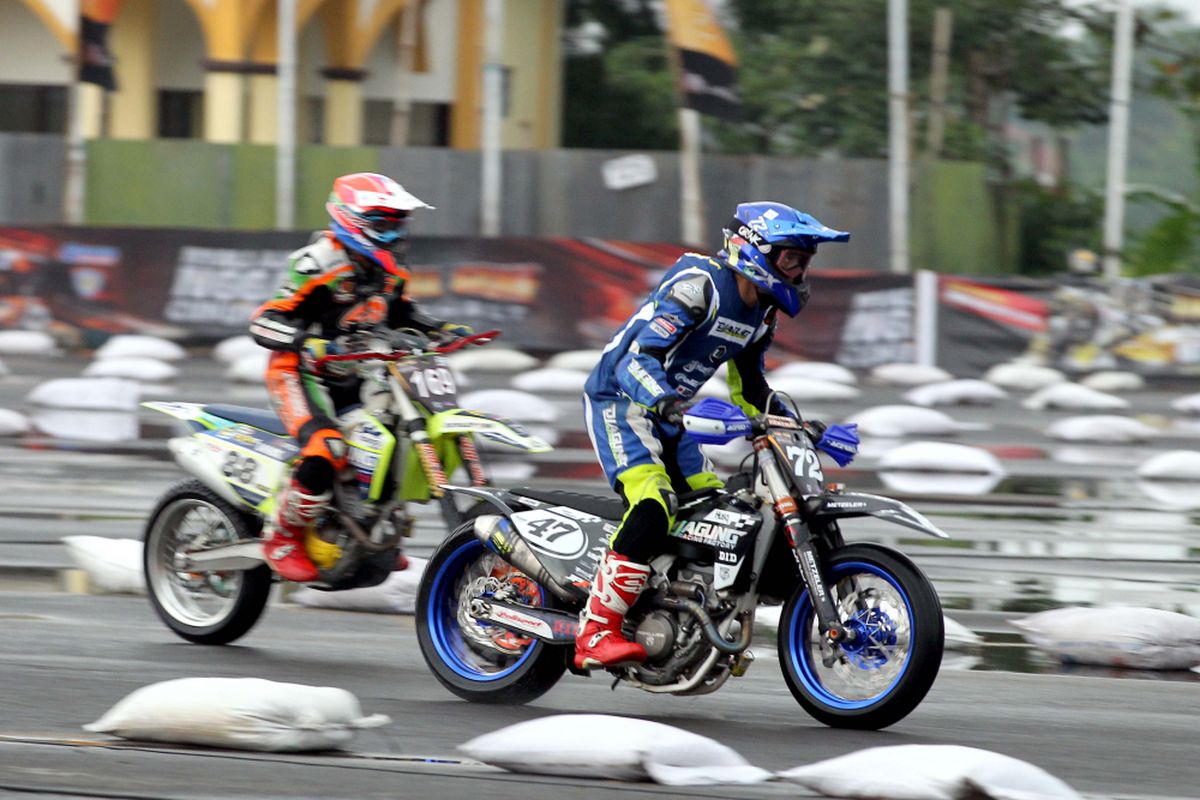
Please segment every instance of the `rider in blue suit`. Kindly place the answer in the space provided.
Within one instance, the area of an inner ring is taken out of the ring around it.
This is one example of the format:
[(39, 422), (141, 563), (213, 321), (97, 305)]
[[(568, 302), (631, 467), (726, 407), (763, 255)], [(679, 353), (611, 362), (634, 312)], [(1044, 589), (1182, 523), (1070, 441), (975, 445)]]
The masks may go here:
[(768, 410), (770, 391), (764, 376), (764, 356), (772, 340), (778, 310), (794, 317), (809, 299), (807, 268), (820, 242), (847, 242), (850, 234), (828, 228), (808, 214), (775, 202), (741, 203), (724, 232), (724, 247), (715, 258), (695, 253), (682, 255), (653, 293), (605, 347), (602, 358), (586, 382), (584, 402), (589, 435), (609, 482), (625, 501), (627, 511), (594, 578), (576, 642), (575, 665), (580, 668), (607, 667), (644, 661), (645, 649), (625, 639), (621, 630), (625, 614), (642, 590), (651, 571), (647, 562), (658, 553), (675, 515), (675, 492), (722, 486), (696, 442), (682, 434), (681, 419), (687, 403), (722, 363), (727, 363), (732, 400), (749, 413), (790, 413), (778, 402)]

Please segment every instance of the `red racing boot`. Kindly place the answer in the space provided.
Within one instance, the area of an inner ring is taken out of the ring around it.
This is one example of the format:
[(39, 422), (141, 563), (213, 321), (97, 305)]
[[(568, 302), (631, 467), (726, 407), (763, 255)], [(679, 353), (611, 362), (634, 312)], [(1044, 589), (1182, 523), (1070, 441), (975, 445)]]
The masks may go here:
[(265, 528), (263, 547), (267, 563), (284, 579), (297, 582), (310, 582), (319, 579), (319, 573), (306, 551), (304, 538), (309, 526), (318, 518), (332, 497), (331, 491), (316, 495), (308, 494), (300, 483), (293, 478), (289, 486), (285, 489), (278, 502), (277, 513)]
[(580, 617), (580, 627), (575, 644), (575, 667), (581, 669), (618, 666), (643, 662), (647, 656), (643, 645), (626, 640), (620, 631), (625, 615), (644, 588), (651, 571), (648, 565), (636, 563), (610, 550), (601, 561), (590, 588), (590, 595)]

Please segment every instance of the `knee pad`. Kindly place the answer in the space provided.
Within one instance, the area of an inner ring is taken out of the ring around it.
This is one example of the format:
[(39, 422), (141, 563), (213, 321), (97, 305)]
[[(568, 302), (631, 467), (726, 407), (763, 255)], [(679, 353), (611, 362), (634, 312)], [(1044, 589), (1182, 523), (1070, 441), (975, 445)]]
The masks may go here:
[(329, 459), (318, 456), (306, 456), (301, 461), (294, 473), (294, 477), (310, 494), (319, 495), (332, 489), (335, 473), (334, 465)]
[(341, 433), (333, 427), (318, 427), (315, 423), (309, 431), (302, 428), (300, 438), (303, 443), (301, 454), (306, 459), (310, 457), (321, 458), (329, 461), (336, 470), (346, 466), (346, 445)]
[(673, 523), (678, 507), (678, 503), (665, 469), (657, 465), (644, 465), (631, 468), (618, 476), (618, 487), (627, 504), (627, 511), (619, 527), (610, 540), (610, 548), (616, 552), (640, 563), (645, 563), (661, 551), (664, 539)]

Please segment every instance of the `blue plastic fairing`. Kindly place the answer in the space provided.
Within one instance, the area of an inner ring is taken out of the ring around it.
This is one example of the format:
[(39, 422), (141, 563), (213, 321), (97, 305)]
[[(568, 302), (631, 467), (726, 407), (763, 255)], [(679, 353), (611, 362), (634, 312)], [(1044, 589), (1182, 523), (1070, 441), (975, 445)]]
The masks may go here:
[(842, 425), (835, 424), (828, 427), (817, 444), (817, 448), (831, 456), (839, 466), (844, 467), (852, 462), (857, 453), (860, 440), (857, 431), (857, 424)]
[(701, 444), (726, 444), (736, 439), (745, 438), (751, 431), (751, 423), (744, 411), (733, 404), (714, 398), (705, 398), (687, 410), (683, 418), (683, 426), (688, 435)]

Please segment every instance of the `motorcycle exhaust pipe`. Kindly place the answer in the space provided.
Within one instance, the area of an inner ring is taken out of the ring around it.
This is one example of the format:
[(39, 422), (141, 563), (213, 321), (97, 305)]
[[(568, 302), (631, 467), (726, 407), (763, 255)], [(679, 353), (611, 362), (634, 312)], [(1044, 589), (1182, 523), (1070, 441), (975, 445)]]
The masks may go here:
[(700, 603), (683, 597), (653, 597), (653, 603), (663, 608), (674, 611), (684, 611), (693, 615), (699, 622), (706, 639), (720, 652), (734, 656), (745, 650), (750, 644), (752, 635), (751, 612), (744, 612), (737, 618), (741, 625), (741, 631), (737, 641), (732, 642), (725, 639), (718, 630), (714, 622)]
[(482, 515), (475, 518), (473, 529), (475, 535), (484, 545), (540, 584), (561, 600), (571, 603), (577, 603), (580, 599), (580, 595), (563, 586), (545, 569), (529, 546), (514, 528), (510, 520), (500, 515)]

